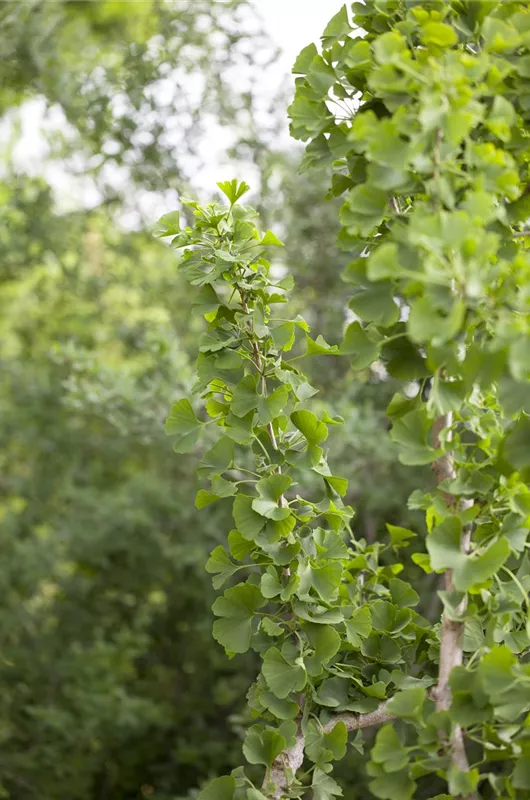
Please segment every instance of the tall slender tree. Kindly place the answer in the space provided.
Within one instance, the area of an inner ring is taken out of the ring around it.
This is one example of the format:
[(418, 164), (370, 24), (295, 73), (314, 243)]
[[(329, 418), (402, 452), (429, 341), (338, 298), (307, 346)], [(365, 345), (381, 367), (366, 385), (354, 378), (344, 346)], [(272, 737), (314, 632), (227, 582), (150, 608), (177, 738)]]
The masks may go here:
[[(202, 460), (201, 473), (211, 485), (198, 493), (198, 505), (233, 496), (234, 529), (228, 536), (229, 551), (217, 547), (207, 564), (217, 587), (237, 579), (214, 604), (214, 635), (231, 655), (253, 647), (262, 657), (261, 673), (249, 693), (249, 704), (262, 722), (249, 728), (243, 750), (248, 763), (266, 767), (260, 790), (241, 769), (205, 788), (201, 800), (302, 797), (310, 784), (315, 799), (327, 800), (343, 793), (331, 774), (331, 762), (344, 756), (348, 732), (379, 726), (367, 767), (373, 797), (406, 800), (442, 778), (438, 798), (524, 798), (530, 790), (528, 716), (530, 701), (527, 523), (530, 510), (528, 386), (530, 375), (529, 259), (526, 244), (529, 103), (530, 11), (522, 2), (403, 2), (376, 0), (340, 10), (324, 31), (321, 53), (311, 44), (296, 59), (297, 91), (290, 110), (293, 135), (309, 142), (304, 165), (328, 166), (333, 170), (332, 193), (345, 196), (341, 211), (340, 245), (351, 255), (347, 276), (355, 291), (349, 305), (354, 317), (339, 348), (309, 335), (304, 319), (287, 319), (276, 310), (291, 282), (276, 278), (262, 249), (279, 243), (272, 233), (258, 233), (252, 211), (237, 205), (247, 186), (233, 182), (220, 185), (230, 205), (194, 206), (195, 225), (181, 231), (175, 215), (163, 219), (161, 232), (184, 250), (182, 265), (191, 284), (198, 287), (197, 307), (208, 322), (198, 361), (198, 388), (210, 420), (203, 423), (186, 398), (176, 403), (166, 424), (179, 452), (193, 448), (206, 424), (220, 427), (221, 438)], [(431, 491), (420, 485), (408, 502), (425, 513), (425, 535), (389, 525), (389, 541), (369, 543), (350, 535), (351, 509), (340, 502), (347, 482), (331, 473), (323, 452), (329, 426), (341, 421), (310, 410), (312, 390), (298, 366), (301, 358), (339, 352), (360, 369), (375, 362), (403, 382), (387, 411), (403, 464), (432, 466), (438, 485)], [(414, 609), (419, 599), (398, 556), (388, 565), (380, 560), (386, 549), (398, 552), (412, 540), (418, 542), (411, 561), (443, 577), (439, 624), (433, 629)], [(307, 495), (303, 480), (315, 473), (322, 477), (322, 496)]]

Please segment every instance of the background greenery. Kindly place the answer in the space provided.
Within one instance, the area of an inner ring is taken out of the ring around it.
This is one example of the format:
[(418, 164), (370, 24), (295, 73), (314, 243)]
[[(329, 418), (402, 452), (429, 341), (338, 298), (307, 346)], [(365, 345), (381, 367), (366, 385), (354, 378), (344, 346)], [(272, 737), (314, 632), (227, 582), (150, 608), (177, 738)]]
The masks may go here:
[[(2, 795), (17, 800), (174, 800), (191, 797), (204, 780), (238, 765), (246, 693), (254, 668), (251, 658), (229, 661), (211, 637), (212, 591), (204, 567), (208, 552), (225, 537), (230, 509), (214, 505), (199, 514), (193, 506), (195, 457), (177, 456), (162, 433), (169, 405), (186, 391), (192, 380), (188, 355), (195, 350), (200, 325), (190, 314), (186, 287), (179, 277), (174, 254), (152, 237), (142, 209), (156, 201), (168, 212), (178, 193), (195, 194), (203, 158), (216, 131), (223, 131), (240, 178), (254, 179), (254, 201), (269, 226), (285, 239), (284, 265), (297, 279), (296, 303), (317, 332), (337, 342), (346, 319), (340, 275), (347, 260), (335, 247), (337, 213), (317, 178), (298, 174), (299, 151), (279, 152), (270, 144), (285, 115), (286, 97), (264, 100), (258, 78), (275, 54), (246, 0), (170, 2), (8, 0), (0, 4), (0, 113), (4, 142), (0, 188), (0, 354), (3, 379), (0, 385), (0, 779)], [(313, 381), (347, 424), (332, 444), (337, 473), (348, 476), (358, 535), (373, 539), (384, 534), (384, 522), (415, 525), (403, 509), (415, 477), (399, 465), (382, 431), (387, 426), (384, 410), (393, 391), (392, 380), (377, 371), (358, 379), (333, 357), (314, 365)], [(25, 109), (39, 109), (43, 158), (30, 169), (17, 147)], [(363, 798), (353, 754), (341, 767), (350, 783), (349, 797)], [(90, 208), (72, 187), (90, 185)], [(231, 80), (235, 68), (249, 78), (239, 83)]]

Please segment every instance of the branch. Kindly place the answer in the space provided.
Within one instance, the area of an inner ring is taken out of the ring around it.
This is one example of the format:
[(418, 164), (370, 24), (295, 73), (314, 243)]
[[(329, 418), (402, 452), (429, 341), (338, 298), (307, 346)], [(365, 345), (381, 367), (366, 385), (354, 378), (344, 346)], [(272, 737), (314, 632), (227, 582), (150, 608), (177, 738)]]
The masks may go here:
[(390, 200), (390, 204), (393, 211), (398, 215), (402, 214), (401, 213), (398, 201), (396, 197), (391, 197)]
[(273, 763), (269, 773), (265, 775), (264, 789), (270, 781), (274, 786), (273, 792), (270, 796), (276, 800), (281, 800), (287, 793), (298, 770), (302, 765), (304, 757), (304, 750), (305, 742), (303, 734), (299, 728), (295, 744), (290, 748), (280, 754)]
[[(271, 768), (270, 773), (265, 777), (264, 789), (270, 780), (274, 785), (274, 790), (271, 796), (275, 800), (281, 800), (289, 789), (296, 771), (302, 766), (304, 755), (304, 734), (299, 730), (295, 745), (278, 756)], [(322, 728), (325, 733), (330, 733), (338, 722), (344, 722), (348, 731), (355, 731), (394, 720), (396, 715), (388, 711), (388, 699), (380, 704), (375, 711), (362, 714), (346, 712), (335, 714)]]
[[(304, 748), (305, 742), (303, 733), (299, 729), (295, 745), (282, 753), (277, 758), (265, 778), (264, 789), (270, 781), (274, 784), (274, 790), (270, 796), (276, 800), (281, 800), (288, 791), (296, 772), (302, 766), (304, 755)], [(344, 722), (348, 731), (353, 731), (384, 723), (396, 719), (395, 715), (387, 710), (388, 700), (382, 703), (375, 711), (361, 714), (347, 712), (335, 714), (323, 727), (323, 732), (330, 733), (338, 722)]]
[[(452, 699), (449, 681), (451, 672), (454, 667), (463, 665), (463, 651), (464, 621), (450, 619), (444, 610), (441, 623), (440, 646), (440, 657), (438, 683), (433, 692), (437, 711), (450, 710)], [(467, 756), (462, 728), (458, 725), (454, 727), (449, 745), (452, 764), (462, 771), (469, 771), (469, 762)], [(446, 479), (454, 479), (456, 475), (453, 458), (450, 452), (446, 452), (432, 465), (439, 484)], [(439, 416), (433, 427), (434, 447), (439, 448), (441, 444), (440, 437), (442, 431), (449, 428), (452, 422), (452, 412)], [(463, 533), (460, 546), (462, 552), (468, 553), (470, 548), (471, 526), (467, 526)], [(443, 576), (446, 590), (454, 590), (452, 569), (448, 569)], [(467, 600), (465, 596), (456, 610), (457, 617), (462, 617), (467, 607)], [(443, 494), (447, 507), (453, 507), (455, 502), (454, 496)], [(473, 500), (465, 499), (460, 502), (460, 510), (471, 507)], [(461, 800), (478, 800), (478, 796), (474, 791)]]
[(327, 724), (323, 726), (325, 732), (330, 733), (338, 722), (344, 722), (348, 731), (354, 731), (391, 721), (397, 717), (392, 713), (387, 710), (389, 701), (387, 700), (380, 704), (375, 711), (362, 714), (346, 712), (335, 714)]

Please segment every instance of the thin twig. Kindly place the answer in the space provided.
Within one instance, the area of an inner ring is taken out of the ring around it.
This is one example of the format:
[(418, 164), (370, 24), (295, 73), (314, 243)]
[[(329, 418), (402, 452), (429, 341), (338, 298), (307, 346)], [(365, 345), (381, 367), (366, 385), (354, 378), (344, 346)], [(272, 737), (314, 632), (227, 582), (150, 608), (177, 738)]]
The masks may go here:
[(391, 197), (390, 200), (390, 204), (392, 208), (393, 211), (397, 214), (401, 214), (401, 213), (398, 201), (396, 197)]

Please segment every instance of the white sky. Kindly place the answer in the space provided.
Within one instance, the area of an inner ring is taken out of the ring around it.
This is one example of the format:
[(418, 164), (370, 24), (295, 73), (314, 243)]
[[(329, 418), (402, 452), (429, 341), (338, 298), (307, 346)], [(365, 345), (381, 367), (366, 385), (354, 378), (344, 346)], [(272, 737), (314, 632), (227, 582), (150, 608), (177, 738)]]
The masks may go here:
[[(270, 76), (273, 83), (278, 82), (278, 87), (270, 86), (273, 91), (283, 84), (294, 86), (291, 68), (300, 50), (311, 42), (317, 43), (328, 21), (344, 4), (344, 0), (251, 0), (273, 42), (279, 46), (283, 54)], [(21, 130), (18, 135), (18, 144), (15, 154), (15, 161), (20, 160), (30, 173), (44, 172), (58, 193), (58, 198), (66, 205), (82, 203), (90, 206), (99, 202), (99, 197), (90, 181), (83, 179), (77, 181), (70, 175), (63, 174), (57, 165), (45, 168), (47, 145), (38, 131), (44, 110), (43, 102), (38, 99), (25, 103), (20, 112)], [(224, 143), (221, 137), (216, 146), (210, 141), (207, 148), (211, 151), (207, 166), (196, 176), (196, 183), (209, 191), (216, 181), (226, 177), (226, 168), (223, 162)], [(145, 198), (147, 215), (155, 219), (164, 211), (157, 206), (163, 199), (153, 196)], [(280, 146), (289, 146), (288, 121), (285, 114), (285, 127)], [(0, 132), (0, 151), (3, 145), (2, 138), (12, 129), (9, 123)]]
[[(344, 0), (250, 0), (251, 5), (256, 9), (272, 42), (280, 48), (282, 53), (277, 63), (268, 72), (265, 80), (270, 82), (263, 87), (265, 91), (269, 90), (273, 96), (282, 88), (294, 91), (294, 77), (291, 72), (295, 60), (302, 48), (313, 42), (318, 46), (321, 35), (329, 20), (344, 4)], [(195, 176), (195, 184), (200, 190), (209, 191), (216, 181), (224, 178), (233, 168), (223, 157), (224, 144), (221, 136), (216, 143), (214, 136), (209, 143), (210, 158), (206, 160), (208, 165)], [(286, 100), (283, 130), (274, 144), (281, 149), (294, 146), (294, 142), (290, 137), (288, 129), (289, 125)], [(247, 171), (247, 181), (252, 184), (252, 173)]]
[(253, 4), (259, 11), (263, 18), (269, 34), (274, 41), (283, 49), (289, 69), (301, 49), (312, 41), (317, 42), (330, 18), (345, 4), (343, 0), (252, 0)]

